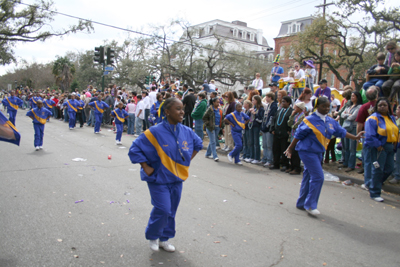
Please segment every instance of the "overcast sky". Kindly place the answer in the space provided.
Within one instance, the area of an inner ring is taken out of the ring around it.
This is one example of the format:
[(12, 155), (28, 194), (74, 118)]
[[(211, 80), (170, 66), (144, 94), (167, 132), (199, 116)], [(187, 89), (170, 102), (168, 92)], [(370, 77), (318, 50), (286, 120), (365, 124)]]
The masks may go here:
[[(206, 0), (198, 1), (176, 0), (165, 1), (157, 0), (148, 1), (126, 0), (54, 0), (54, 8), (60, 12), (124, 28), (139, 30), (150, 24), (164, 24), (172, 18), (184, 18), (193, 25), (212, 20), (218, 19), (230, 22), (236, 20), (246, 21), (249, 27), (261, 29), (270, 46), (275, 47), (273, 38), (277, 36), (282, 22), (288, 20), (314, 15), (319, 9), (314, 7), (321, 4), (324, 0), (250, 0), (246, 1), (240, 0)], [(15, 53), (18, 58), (33, 62), (46, 63), (55, 59), (57, 55), (62, 56), (68, 51), (77, 51), (94, 50), (95, 46), (101, 45), (105, 39), (123, 41), (127, 36), (126, 32), (94, 24), (95, 32), (91, 34), (78, 33), (61, 38), (53, 38), (45, 42), (38, 42), (26, 44), (18, 44), (15, 48)], [(57, 15), (51, 25), (55, 29), (78, 23), (75, 19)], [(16, 65), (12, 64), (4, 67), (0, 65), (0, 76), (8, 70), (12, 70)], [(386, 0), (387, 6), (393, 3), (398, 0)], [(25, 3), (33, 3), (33, 0), (21, 0)], [(327, 8), (327, 12), (334, 10), (333, 6)]]

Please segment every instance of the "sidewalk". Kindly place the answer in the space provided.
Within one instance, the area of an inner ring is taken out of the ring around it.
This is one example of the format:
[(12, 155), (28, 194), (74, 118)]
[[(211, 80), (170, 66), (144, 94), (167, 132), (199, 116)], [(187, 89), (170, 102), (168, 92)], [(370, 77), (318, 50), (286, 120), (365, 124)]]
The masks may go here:
[[(343, 168), (342, 170), (341, 170), (336, 167), (340, 164), (336, 163), (323, 164), (323, 169), (328, 172), (335, 176), (339, 177), (340, 181), (343, 181), (350, 180), (355, 184), (359, 186), (364, 183), (364, 179), (363, 174), (359, 174), (356, 172), (360, 169), (358, 168), (357, 168), (353, 171), (349, 173), (344, 172)], [(390, 184), (386, 181), (382, 188), (385, 191), (391, 193), (399, 194), (400, 196), (400, 184)], [(205, 136), (205, 137), (203, 141), (203, 149), (207, 149), (208, 143), (208, 137)], [(221, 150), (217, 150), (217, 153), (221, 155), (227, 155), (227, 152), (224, 151), (220, 149)], [(225, 144), (221, 143), (220, 143), (222, 148)], [(266, 168), (263, 168), (265, 171), (270, 170)], [(242, 165), (247, 167), (247, 164)], [(391, 179), (390, 177), (388, 180)], [(359, 162), (358, 159), (357, 162)]]

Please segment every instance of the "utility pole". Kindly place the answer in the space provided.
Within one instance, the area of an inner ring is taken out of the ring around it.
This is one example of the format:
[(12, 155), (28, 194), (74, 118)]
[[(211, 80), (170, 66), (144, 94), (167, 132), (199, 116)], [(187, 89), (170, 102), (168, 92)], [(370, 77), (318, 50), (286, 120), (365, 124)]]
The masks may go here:
[[(321, 58), (320, 63), (319, 69), (318, 82), (322, 79), (323, 62), (322, 60), (324, 53), (324, 40), (321, 40), (321, 44), (320, 57)], [(326, 3), (326, 0), (324, 0), (324, 5), (314, 6), (318, 8), (322, 7), (323, 9), (323, 17), (325, 21), (326, 11), (326, 6), (332, 5), (335, 3)]]

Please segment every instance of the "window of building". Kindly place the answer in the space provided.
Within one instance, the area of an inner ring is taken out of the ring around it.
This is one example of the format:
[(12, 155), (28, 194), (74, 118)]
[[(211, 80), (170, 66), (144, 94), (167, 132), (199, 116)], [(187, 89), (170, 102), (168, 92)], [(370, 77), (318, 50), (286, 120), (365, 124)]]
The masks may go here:
[(344, 85), (343, 87), (343, 83), (340, 83), (339, 88), (339, 89), (343, 89)]
[(279, 53), (281, 58), (283, 59), (285, 54), (285, 48), (283, 45), (280, 49), (280, 53)]
[(242, 31), (242, 39), (244, 39), (245, 41), (247, 33), (246, 31)]
[(268, 62), (272, 62), (273, 60), (273, 55), (271, 52), (268, 56)]
[(288, 30), (287, 34), (290, 34), (292, 30), (292, 26), (290, 25), (288, 25)]
[(335, 75), (333, 74), (331, 74), (331, 87), (334, 87), (335, 77)]
[(301, 24), (299, 24), (301, 23), (297, 24), (297, 32), (300, 32), (301, 30)]
[(265, 57), (264, 55), (260, 55), (259, 57), (262, 61), (263, 59), (264, 61)]
[(254, 41), (255, 34), (254, 33), (250, 33), (250, 41)]
[(239, 32), (237, 28), (234, 28), (233, 31), (233, 35), (234, 37), (238, 37), (238, 34)]

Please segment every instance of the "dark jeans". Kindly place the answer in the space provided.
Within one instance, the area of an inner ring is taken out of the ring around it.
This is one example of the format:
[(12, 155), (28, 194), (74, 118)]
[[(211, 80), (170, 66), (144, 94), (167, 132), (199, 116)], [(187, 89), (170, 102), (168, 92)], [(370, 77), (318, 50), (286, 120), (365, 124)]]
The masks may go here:
[(296, 152), (295, 148), (292, 153), (290, 161), (291, 161), (291, 167), (290, 169), (295, 171), (297, 172), (301, 172), (301, 167), (300, 163), (301, 161), (299, 155), (297, 150)]
[(325, 162), (329, 162), (329, 154), (331, 154), (332, 162), (335, 162), (336, 160), (335, 152), (335, 148), (336, 138), (332, 139), (331, 139), (328, 145), (327, 149), (325, 153)]
[(400, 78), (398, 77), (391, 77), (393, 78), (389, 78), (389, 80), (385, 81), (382, 86), (382, 90), (384, 95), (384, 97), (392, 97), (397, 93), (399, 93), (400, 89)]
[(146, 129), (150, 128), (150, 124), (148, 120), (148, 118), (150, 114), (150, 109), (145, 109), (145, 117), (143, 123), (143, 133)]
[(273, 148), (274, 167), (278, 167), (282, 166), (289, 167), (289, 163), (288, 159), (283, 153), (288, 147), (289, 145), (287, 136), (283, 137), (278, 137), (276, 134), (274, 135)]
[(83, 119), (83, 111), (79, 111), (81, 112), (77, 112), (76, 117), (77, 120), (79, 120), (80, 126), (81, 127), (82, 127), (84, 122)]
[(192, 129), (193, 127), (193, 118), (192, 118), (190, 113), (185, 113), (184, 120), (185, 118), (184, 125), (185, 125)]

